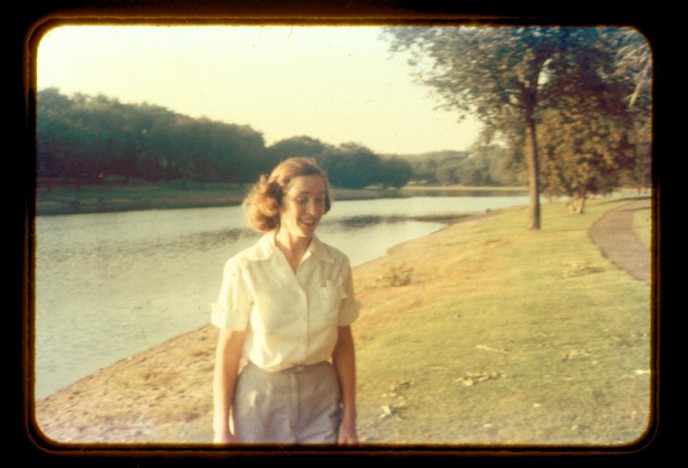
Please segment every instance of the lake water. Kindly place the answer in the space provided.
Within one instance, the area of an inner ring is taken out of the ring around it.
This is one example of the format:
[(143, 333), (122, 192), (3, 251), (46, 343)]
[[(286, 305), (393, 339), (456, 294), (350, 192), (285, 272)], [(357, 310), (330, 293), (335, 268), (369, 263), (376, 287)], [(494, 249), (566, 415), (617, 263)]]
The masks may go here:
[[(160, 210), (36, 217), (35, 294), (35, 397), (39, 399), (123, 358), (152, 347), (170, 338), (197, 328), (209, 321), (209, 303), (217, 298), (224, 263), (232, 255), (255, 242), (260, 236), (246, 229), (244, 217), (240, 207)], [(431, 233), (443, 227), (442, 223), (414, 221), (408, 217), (433, 215), (438, 216), (481, 212), (529, 203), (526, 196), (494, 197), (435, 197), (350, 201), (337, 201), (318, 227), (318, 237), (348, 254), (354, 266), (384, 255), (391, 246)]]

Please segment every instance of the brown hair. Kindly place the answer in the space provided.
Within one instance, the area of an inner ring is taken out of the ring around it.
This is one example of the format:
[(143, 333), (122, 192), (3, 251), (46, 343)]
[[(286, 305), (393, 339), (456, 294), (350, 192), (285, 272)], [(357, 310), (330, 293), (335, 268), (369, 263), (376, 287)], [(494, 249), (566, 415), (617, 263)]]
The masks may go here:
[(329, 187), (329, 183), (325, 171), (318, 165), (314, 159), (308, 158), (295, 157), (284, 160), (275, 167), (270, 175), (263, 174), (244, 199), (243, 203), (250, 227), (259, 232), (268, 232), (278, 227), (280, 223), (280, 209), (282, 205), (282, 200), (293, 178), (300, 176), (318, 175), (322, 177), (325, 183), (326, 194), (325, 207), (325, 214), (330, 210), (332, 202)]

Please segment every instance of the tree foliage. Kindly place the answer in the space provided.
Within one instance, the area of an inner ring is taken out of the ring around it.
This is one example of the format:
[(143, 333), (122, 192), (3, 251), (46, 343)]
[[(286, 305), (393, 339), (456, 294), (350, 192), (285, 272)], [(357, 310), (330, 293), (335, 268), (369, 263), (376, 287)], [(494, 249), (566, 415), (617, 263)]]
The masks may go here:
[(186, 184), (192, 182), (202, 187), (207, 183), (254, 183), (259, 174), (268, 172), (281, 160), (294, 156), (308, 156), (318, 159), (328, 171), (333, 185), (356, 188), (375, 184), (399, 188), (413, 178), (410, 164), (400, 158), (390, 157), (383, 158), (361, 144), (349, 143), (336, 147), (306, 136), (288, 138), (267, 147), (262, 134), (248, 126), (223, 123), (204, 118), (194, 119), (157, 106), (125, 104), (104, 96), (87, 96), (79, 94), (69, 97), (62, 95), (57, 89), (51, 88), (38, 92), (36, 133), (37, 151), (37, 176), (41, 179), (53, 180), (58, 179), (74, 183), (78, 189), (82, 183), (98, 183), (115, 178), (127, 182), (133, 179), (154, 182), (180, 181)]
[(267, 148), (267, 151), (271, 158), (276, 161), (295, 156), (302, 156), (316, 158), (331, 146), (324, 143), (317, 139), (312, 138), (308, 136), (296, 136), (279, 141)]
[[(604, 99), (619, 98), (640, 94), (638, 75), (646, 68), (638, 63), (637, 57), (645, 57), (646, 44), (626, 29), (604, 28), (471, 26), (452, 27), (439, 26), (435, 27), (391, 27), (386, 29), (393, 51), (409, 51), (412, 57), (410, 61), (420, 82), (432, 87), (442, 99), (446, 108), (457, 110), (459, 119), (470, 113), (476, 115), (488, 128), (501, 133), (515, 159), (525, 162), (531, 202), (530, 227), (538, 230), (541, 225), (540, 204), (541, 184), (539, 130), (544, 115), (562, 109), (568, 105), (577, 80), (584, 80), (586, 93), (603, 93)], [(637, 72), (634, 80), (627, 78), (632, 72)]]
[(606, 115), (598, 109), (595, 113), (586, 112), (585, 107), (571, 103), (571, 107), (565, 111), (558, 109), (545, 110), (540, 126), (543, 193), (556, 196), (568, 196), (570, 209), (576, 213), (582, 213), (586, 199), (591, 195), (609, 193), (619, 185), (620, 173), (619, 168), (632, 166), (631, 145), (628, 139), (627, 122), (620, 116)]
[(626, 184), (633, 185), (640, 191), (647, 189), (652, 183), (651, 165), (652, 139), (652, 74), (653, 66), (652, 53), (645, 38), (634, 30), (624, 30), (617, 36), (618, 48), (615, 75), (634, 91), (626, 97), (627, 106), (631, 121), (631, 130), (630, 135), (633, 145), (632, 149), (634, 161), (634, 166), (622, 174), (622, 178)]
[(223, 181), (238, 182), (247, 177), (255, 177), (256, 171), (262, 169), (264, 143), (262, 135), (249, 127), (225, 124), (204, 119), (192, 119), (160, 107), (147, 105), (125, 105), (113, 99), (102, 96), (93, 97), (78, 95), (69, 98), (62, 95), (54, 88), (39, 92), (37, 102), (37, 164), (38, 176), (92, 183), (110, 177), (121, 177), (127, 180), (134, 178), (153, 182), (179, 180), (201, 183)]

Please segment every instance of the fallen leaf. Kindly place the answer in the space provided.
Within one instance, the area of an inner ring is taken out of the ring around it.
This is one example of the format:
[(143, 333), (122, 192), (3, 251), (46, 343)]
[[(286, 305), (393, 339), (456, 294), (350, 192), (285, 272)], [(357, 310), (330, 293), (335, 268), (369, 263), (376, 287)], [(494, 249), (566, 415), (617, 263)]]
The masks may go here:
[(508, 352), (504, 349), (500, 348), (492, 348), (485, 345), (476, 345), (476, 348), (479, 349), (491, 352), (494, 352), (506, 354)]

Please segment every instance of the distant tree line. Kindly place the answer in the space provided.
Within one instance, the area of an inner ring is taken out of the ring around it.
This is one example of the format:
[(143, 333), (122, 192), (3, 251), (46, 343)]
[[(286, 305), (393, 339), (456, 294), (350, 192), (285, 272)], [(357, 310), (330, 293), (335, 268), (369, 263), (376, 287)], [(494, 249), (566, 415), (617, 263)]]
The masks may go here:
[(404, 157), (411, 163), (414, 181), (421, 184), (442, 185), (487, 186), (522, 185), (519, 174), (510, 164), (505, 147), (495, 143), (483, 145), (476, 145), (469, 151), (441, 151)]
[(251, 183), (283, 159), (294, 156), (314, 157), (327, 171), (333, 185), (348, 188), (361, 188), (373, 185), (395, 188), (402, 187), (411, 181), (433, 184), (496, 185), (519, 183), (505, 165), (504, 148), (498, 145), (485, 145), (473, 151), (448, 151), (414, 155), (379, 154), (358, 143), (347, 143), (335, 146), (307, 136), (294, 136), (267, 146), (262, 134), (248, 126), (223, 123), (204, 118), (195, 119), (158, 106), (146, 104), (125, 104), (107, 96), (65, 95), (54, 87), (37, 92), (37, 180), (67, 183), (79, 188), (83, 184), (110, 182), (146, 181), (153, 183), (178, 181), (203, 185), (207, 183)]
[(309, 137), (294, 137), (266, 147), (263, 135), (251, 127), (217, 122), (205, 118), (194, 119), (158, 106), (143, 104), (124, 104), (115, 99), (100, 95), (95, 97), (78, 94), (68, 97), (53, 87), (37, 92), (37, 175), (40, 180), (61, 181), (79, 187), (83, 184), (93, 184), (116, 180), (125, 183), (136, 179), (155, 183), (177, 181), (199, 183), (250, 183), (255, 181), (260, 173), (269, 172), (280, 160), (293, 156), (306, 156), (315, 158), (326, 168), (335, 186), (358, 188), (375, 184), (392, 187), (402, 187), (413, 177), (410, 163), (395, 156), (382, 157), (364, 146), (350, 143), (336, 147)]

